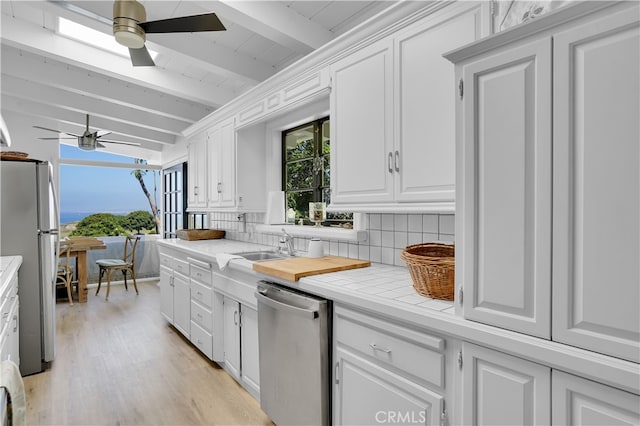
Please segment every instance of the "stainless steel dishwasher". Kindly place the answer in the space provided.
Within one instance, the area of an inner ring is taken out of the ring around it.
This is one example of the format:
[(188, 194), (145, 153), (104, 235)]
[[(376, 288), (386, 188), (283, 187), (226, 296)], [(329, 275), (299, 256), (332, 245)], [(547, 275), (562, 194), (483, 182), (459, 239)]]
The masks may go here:
[(326, 300), (265, 281), (260, 281), (257, 287), (260, 377), (260, 399), (261, 407), (277, 425), (328, 425), (330, 421), (330, 359), (329, 344), (330, 340), (331, 302)]

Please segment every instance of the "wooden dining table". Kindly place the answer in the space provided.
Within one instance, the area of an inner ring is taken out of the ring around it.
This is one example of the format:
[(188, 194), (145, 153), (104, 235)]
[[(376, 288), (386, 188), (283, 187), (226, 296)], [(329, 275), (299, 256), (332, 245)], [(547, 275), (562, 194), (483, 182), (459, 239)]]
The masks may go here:
[(87, 250), (103, 250), (107, 248), (103, 241), (96, 238), (88, 237), (72, 237), (60, 242), (61, 245), (67, 245), (71, 247), (70, 256), (76, 257), (76, 272), (78, 295), (78, 302), (83, 303), (87, 302), (88, 291), (87, 286), (88, 277), (87, 254)]

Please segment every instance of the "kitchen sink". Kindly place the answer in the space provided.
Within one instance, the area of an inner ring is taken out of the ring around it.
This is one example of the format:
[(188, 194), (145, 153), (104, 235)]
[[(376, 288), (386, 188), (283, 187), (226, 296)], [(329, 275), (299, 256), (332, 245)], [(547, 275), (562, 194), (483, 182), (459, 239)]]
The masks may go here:
[(272, 251), (254, 251), (252, 252), (245, 252), (235, 253), (240, 256), (241, 256), (247, 260), (252, 261), (262, 261), (282, 259), (288, 258), (292, 256), (282, 254)]

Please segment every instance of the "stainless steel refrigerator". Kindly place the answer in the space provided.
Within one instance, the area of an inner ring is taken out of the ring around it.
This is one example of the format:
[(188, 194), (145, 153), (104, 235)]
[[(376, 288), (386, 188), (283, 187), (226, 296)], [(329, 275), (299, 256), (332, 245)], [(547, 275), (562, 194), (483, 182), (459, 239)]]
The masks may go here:
[(0, 161), (0, 255), (21, 255), (24, 259), (18, 273), (19, 319), (20, 372), (23, 376), (43, 371), (54, 358), (55, 352), (55, 281), (57, 264), (56, 249), (59, 242), (58, 232), (59, 226), (58, 208), (50, 163), (39, 161)]

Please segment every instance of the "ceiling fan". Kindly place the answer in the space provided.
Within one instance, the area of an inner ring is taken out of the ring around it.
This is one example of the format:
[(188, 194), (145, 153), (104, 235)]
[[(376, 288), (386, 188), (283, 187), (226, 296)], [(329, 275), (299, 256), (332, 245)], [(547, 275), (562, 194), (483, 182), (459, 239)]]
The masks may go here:
[(98, 135), (98, 131), (92, 133), (89, 129), (89, 114), (86, 114), (86, 129), (82, 135), (78, 135), (71, 133), (43, 127), (41, 126), (32, 126), (35, 128), (68, 135), (73, 137), (60, 137), (38, 138), (44, 140), (75, 139), (77, 139), (78, 145), (79, 148), (84, 150), (91, 151), (97, 148), (105, 148), (104, 143), (138, 146), (139, 146), (139, 143), (126, 142), (101, 139), (101, 138), (113, 132), (108, 132)]
[(113, 8), (113, 32), (117, 42), (129, 48), (130, 55), (133, 66), (151, 66), (155, 65), (145, 45), (146, 33), (167, 33), (188, 32), (221, 31), (227, 30), (215, 14), (210, 13), (145, 22), (146, 18), (145, 6), (134, 0), (115, 0)]

